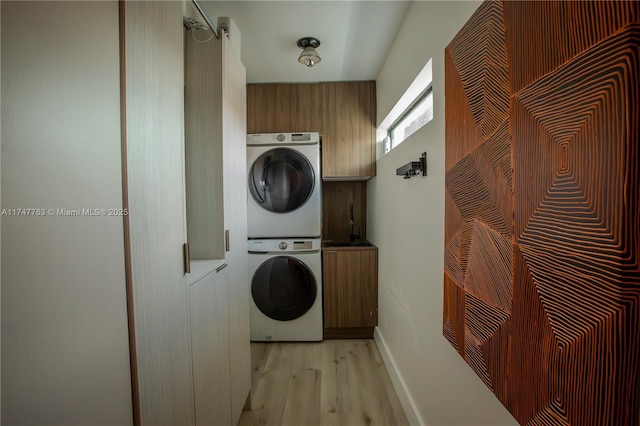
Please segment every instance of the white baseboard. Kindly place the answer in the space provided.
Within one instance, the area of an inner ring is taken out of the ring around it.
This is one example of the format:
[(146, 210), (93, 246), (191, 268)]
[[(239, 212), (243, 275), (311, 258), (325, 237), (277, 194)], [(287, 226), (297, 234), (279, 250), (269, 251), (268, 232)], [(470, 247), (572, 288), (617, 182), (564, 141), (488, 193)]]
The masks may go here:
[(379, 327), (376, 327), (374, 333), (374, 340), (382, 357), (394, 388), (399, 398), (408, 420), (411, 425), (426, 426), (419, 412), (402, 376), (399, 371), (392, 355), (389, 351)]

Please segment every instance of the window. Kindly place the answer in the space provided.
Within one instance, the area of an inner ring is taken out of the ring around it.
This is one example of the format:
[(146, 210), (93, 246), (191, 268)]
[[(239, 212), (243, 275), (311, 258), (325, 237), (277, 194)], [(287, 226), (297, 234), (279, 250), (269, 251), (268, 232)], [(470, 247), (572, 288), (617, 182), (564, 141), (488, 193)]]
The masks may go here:
[(389, 150), (398, 145), (416, 131), (423, 126), (433, 118), (433, 97), (430, 85), (400, 117), (396, 122), (392, 124), (388, 130), (388, 135), (390, 143)]
[(385, 153), (397, 146), (407, 138), (427, 123), (432, 120), (433, 116), (432, 70), (432, 62), (430, 58), (429, 60), (382, 123), (377, 132), (382, 141)]

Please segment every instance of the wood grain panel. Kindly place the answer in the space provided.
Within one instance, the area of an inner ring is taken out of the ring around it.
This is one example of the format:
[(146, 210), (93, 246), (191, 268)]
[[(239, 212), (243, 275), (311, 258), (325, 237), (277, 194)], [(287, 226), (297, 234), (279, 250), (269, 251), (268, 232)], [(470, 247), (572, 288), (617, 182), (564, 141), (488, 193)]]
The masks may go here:
[(514, 94), (535, 81), (626, 26), (640, 21), (640, 3), (636, 1), (598, 1), (540, 2), (536, 1), (514, 2), (504, 2), (505, 30), (508, 39), (509, 63), (511, 87)]
[(322, 152), (322, 179), (333, 178), (368, 177), (376, 174), (375, 155), (376, 98), (375, 82), (342, 82), (338, 83), (322, 83), (322, 127), (323, 131)]
[(323, 335), (324, 339), (373, 339), (375, 327), (335, 327), (333, 328), (325, 328)]
[(349, 240), (350, 226), (349, 222), (350, 218), (349, 205), (353, 202), (354, 226), (354, 232), (360, 235), (360, 239), (366, 240), (366, 203), (367, 183), (363, 181), (339, 182), (328, 182), (326, 181), (322, 183), (322, 204), (323, 210), (322, 214), (323, 225), (322, 229), (323, 239), (334, 240)]
[(444, 278), (444, 283), (443, 334), (455, 349), (462, 355), (464, 354), (464, 333), (465, 327), (464, 304), (464, 293), (461, 287), (454, 282), (446, 272)]
[(247, 133), (308, 132), (316, 132), (323, 133), (322, 112), (321, 104), (322, 100), (322, 93), (320, 84), (248, 84), (247, 89)]
[[(523, 424), (530, 422), (534, 417), (548, 406), (559, 396), (557, 382), (552, 381), (549, 373), (554, 367), (553, 359), (557, 357), (558, 350), (554, 336), (548, 321), (537, 290), (532, 278), (528, 267), (517, 245), (514, 251), (514, 298), (511, 325), (511, 344), (512, 355), (510, 359), (509, 367), (520, 373), (508, 375), (508, 387), (513, 395), (509, 397), (508, 407), (518, 421)], [(513, 396), (521, 395), (520, 399)], [(535, 346), (530, 344), (536, 342)]]
[[(129, 345), (131, 376), (133, 422), (135, 426), (141, 426), (140, 416), (139, 385), (138, 380), (138, 365), (135, 328), (134, 299), (133, 280), (131, 266), (131, 237), (129, 215), (125, 215), (123, 219), (123, 234), (125, 253), (124, 263), (125, 267), (128, 330), (129, 336)], [(130, 212), (129, 201), (128, 167), (127, 120), (127, 76), (126, 51), (127, 47), (126, 32), (126, 10), (125, 1), (119, 1), (119, 45), (120, 67), (120, 117), (122, 184), (122, 208)]]
[(358, 327), (374, 327), (377, 323), (377, 247), (365, 249), (335, 250), (329, 249), (323, 250), (323, 260), (324, 324), (325, 328)]
[[(640, 277), (640, 153), (640, 2), (484, 2), (445, 50), (446, 100), (446, 223), (443, 334), (521, 424), (540, 425), (590, 424), (627, 425), (640, 423)], [(510, 103), (502, 102), (506, 87)], [(462, 328), (464, 350), (460, 350)]]
[(445, 210), (447, 213), (446, 219), (448, 226), (445, 227), (446, 232), (445, 235), (445, 245), (449, 245), (456, 236), (458, 231), (462, 226), (462, 218), (459, 211), (448, 190), (445, 190)]
[[(506, 237), (511, 237), (512, 231), (511, 188), (507, 181), (494, 173), (495, 168), (501, 160), (494, 158), (494, 164), (490, 163), (478, 148), (476, 151), (460, 160), (445, 176), (445, 187), (452, 198), (464, 223), (477, 218)], [(505, 151), (510, 159), (511, 153), (509, 148)]]
[(224, 259), (223, 161), (222, 130), (222, 40), (212, 36), (212, 32), (207, 30), (184, 29), (185, 47), (184, 67), (185, 71), (184, 95), (185, 133), (185, 172), (187, 231), (191, 259)]
[[(501, 2), (491, 1), (484, 3), (480, 13), (476, 13), (471, 19), (478, 23), (477, 25), (465, 25), (447, 47), (447, 51), (460, 78), (460, 82), (466, 98), (466, 102), (478, 129), (485, 140), (493, 134), (507, 118), (509, 114), (509, 88), (507, 52), (505, 43), (504, 24)], [(475, 40), (471, 43), (466, 41)]]
[(483, 354), (481, 348), (509, 319), (509, 314), (497, 308), (468, 292), (465, 292), (464, 308), (465, 326), (465, 331), (464, 358), (472, 368), (491, 390), (495, 392), (488, 370), (488, 361)]
[[(447, 118), (445, 124), (445, 139), (459, 141), (455, 144), (445, 144), (445, 167), (447, 172), (463, 158), (465, 157), (481, 144), (484, 140), (479, 129), (476, 124), (470, 107), (466, 101), (466, 96), (461, 79), (449, 52), (445, 49), (445, 90), (446, 94), (445, 103), (445, 115)], [(465, 123), (465, 125), (460, 125), (460, 123)]]
[(247, 99), (248, 133), (291, 132), (315, 131), (321, 133), (323, 137), (322, 142), (323, 178), (334, 179), (364, 179), (375, 175), (375, 144), (376, 102), (375, 81), (367, 82), (340, 82), (305, 84), (252, 84), (247, 86)]
[(323, 279), (323, 307), (324, 315), (323, 320), (324, 328), (334, 328), (338, 327), (338, 319), (339, 311), (345, 307), (338, 306), (338, 302), (340, 295), (340, 290), (338, 287), (341, 282), (341, 278), (338, 272), (338, 252), (335, 250), (323, 250), (322, 255)]
[(509, 404), (510, 389), (508, 381), (510, 352), (512, 348), (510, 336), (511, 330), (511, 324), (509, 319), (500, 324), (487, 340), (480, 345), (482, 356), (486, 363), (487, 374), (493, 391), (502, 404), (506, 406)]
[[(445, 276), (455, 284), (461, 288), (463, 287), (465, 269), (463, 270), (462, 260), (466, 258), (462, 256), (461, 244), (463, 240), (468, 243), (468, 241), (460, 229), (445, 247)], [(468, 248), (465, 252), (468, 253)], [(465, 247), (469, 245), (466, 243)]]
[(513, 272), (512, 245), (510, 240), (481, 221), (471, 220), (472, 231), (468, 252), (466, 273), (463, 280), (463, 287), (466, 293), (477, 297), (484, 302), (507, 313), (511, 312), (513, 285), (512, 280)]
[(189, 308), (190, 314), (191, 348), (193, 360), (194, 397), (195, 415), (195, 425), (231, 424), (232, 418), (231, 407), (232, 403), (230, 390), (232, 380), (229, 368), (230, 360), (227, 297), (227, 270), (223, 269), (219, 272), (212, 272), (189, 287)]
[(182, 4), (178, 2), (124, 2), (126, 49), (126, 113), (127, 165), (130, 238), (131, 244), (131, 271), (133, 291), (141, 424), (194, 424), (192, 371), (190, 343), (187, 290), (183, 276), (182, 245), (186, 241), (184, 209), (184, 172), (183, 168), (184, 148), (184, 62)]
[(222, 45), (222, 131), (224, 178), (224, 228), (229, 231), (229, 246), (224, 256), (229, 265), (226, 269), (228, 287), (229, 325), (229, 343), (231, 383), (232, 424), (237, 424), (246, 400), (251, 390), (250, 353), (248, 254), (246, 249), (247, 233), (246, 170), (246, 72), (239, 55), (234, 49), (227, 36), (222, 36)]
[[(629, 142), (625, 116), (639, 115), (638, 101), (627, 104), (624, 99), (632, 99), (639, 72), (640, 46), (639, 25), (604, 40), (579, 57), (523, 90), (514, 99), (514, 139), (527, 140), (532, 135), (544, 133), (544, 137), (523, 147), (514, 147), (515, 177), (516, 186), (529, 179), (533, 172), (524, 166), (534, 154), (548, 169), (548, 186), (529, 185), (529, 189), (539, 201), (534, 207), (525, 191), (516, 194), (515, 214), (518, 225), (517, 240), (536, 280), (554, 332), (563, 346), (571, 344), (603, 320), (621, 309), (620, 288), (626, 280), (620, 276), (620, 263), (638, 256), (633, 251), (622, 212), (626, 209), (628, 197), (637, 198), (638, 193), (628, 194), (629, 171), (626, 164)], [(582, 73), (593, 68), (599, 72), (586, 79)], [(568, 316), (577, 311), (581, 312), (580, 318), (567, 321)], [(610, 100), (606, 104), (601, 99), (605, 92)], [(562, 96), (563, 91), (571, 93), (572, 97)], [(573, 102), (576, 96), (581, 102)]]

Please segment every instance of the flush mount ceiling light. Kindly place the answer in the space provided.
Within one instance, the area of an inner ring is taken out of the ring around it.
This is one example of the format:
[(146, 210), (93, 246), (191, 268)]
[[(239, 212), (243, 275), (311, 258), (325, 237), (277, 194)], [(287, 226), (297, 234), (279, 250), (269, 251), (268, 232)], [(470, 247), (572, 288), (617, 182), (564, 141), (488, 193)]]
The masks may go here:
[(320, 41), (313, 37), (305, 37), (298, 40), (297, 45), (299, 48), (303, 49), (298, 59), (300, 63), (305, 65), (310, 68), (321, 61), (321, 59), (315, 49), (320, 45)]

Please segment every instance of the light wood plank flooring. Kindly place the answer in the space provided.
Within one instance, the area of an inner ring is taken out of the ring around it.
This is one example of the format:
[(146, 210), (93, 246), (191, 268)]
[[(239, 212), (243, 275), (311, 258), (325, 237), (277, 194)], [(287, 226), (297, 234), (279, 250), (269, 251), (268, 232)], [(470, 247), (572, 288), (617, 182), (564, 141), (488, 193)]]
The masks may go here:
[(373, 340), (328, 340), (317, 343), (252, 343), (252, 410), (242, 412), (239, 425), (288, 425), (295, 426), (340, 425), (348, 426), (369, 425), (401, 426), (409, 424), (391, 383), (386, 369)]

